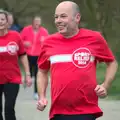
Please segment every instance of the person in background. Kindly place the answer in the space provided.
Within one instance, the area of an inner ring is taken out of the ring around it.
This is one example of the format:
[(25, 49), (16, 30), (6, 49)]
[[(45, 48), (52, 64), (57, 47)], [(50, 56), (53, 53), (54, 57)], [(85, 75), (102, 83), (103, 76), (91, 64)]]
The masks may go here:
[(8, 12), (8, 27), (10, 30), (14, 30), (18, 32), (20, 32), (22, 29), (20, 25), (18, 24), (17, 19), (16, 20), (12, 13)]
[(36, 80), (37, 73), (38, 71), (37, 60), (40, 53), (40, 49), (45, 37), (48, 36), (48, 32), (47, 29), (46, 29), (42, 26), (41, 25), (41, 17), (39, 16), (34, 16), (32, 21), (32, 25), (29, 25), (23, 28), (22, 32), (21, 30), (21, 36), (24, 44), (24, 48), (25, 47), (29, 62), (31, 77), (34, 76), (35, 80), (34, 78), (34, 99), (36, 99), (37, 101), (38, 97), (37, 89)]
[(32, 81), (30, 75), (29, 67), (26, 53), (25, 52), (21, 37), (19, 33), (15, 31), (12, 31), (8, 29), (8, 15), (6, 11), (2, 10), (0, 10), (0, 120), (3, 120), (2, 112), (3, 110), (2, 102), (3, 103), (2, 95), (4, 94), (5, 99), (4, 112), (4, 116), (5, 120), (16, 120), (15, 111), (16, 100), (18, 95), (19, 91), (20, 84), (22, 84), (22, 76), (20, 70), (19, 62), (19, 58), (23, 66), (25, 74), (25, 81), (27, 86), (30, 87), (32, 83)]
[[(38, 87), (38, 92), (40, 97), (37, 104), (37, 109), (43, 112), (48, 102), (46, 97), (48, 81), (48, 72), (50, 69), (51, 81), (51, 100), (50, 119), (53, 120), (94, 120), (104, 114), (98, 105), (98, 97), (103, 98), (107, 96), (107, 92), (113, 80), (117, 70), (118, 65), (115, 58), (106, 41), (101, 34), (101, 33), (83, 28), (79, 29), (79, 25), (81, 16), (79, 8), (77, 4), (71, 1), (64, 1), (59, 4), (56, 8), (54, 18), (55, 16), (55, 24), (57, 28), (58, 32), (53, 34), (46, 38), (42, 47), (40, 55), (38, 59), (38, 67), (39, 67), (37, 83)], [(96, 77), (96, 67), (98, 62), (104, 62), (107, 66), (106, 68), (105, 79), (102, 84), (98, 85)]]

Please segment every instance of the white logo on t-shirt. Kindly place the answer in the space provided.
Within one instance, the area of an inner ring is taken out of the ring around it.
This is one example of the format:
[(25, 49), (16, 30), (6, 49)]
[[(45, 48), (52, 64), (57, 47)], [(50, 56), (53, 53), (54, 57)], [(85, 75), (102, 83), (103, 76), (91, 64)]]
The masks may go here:
[(19, 49), (18, 45), (14, 42), (11, 42), (7, 44), (7, 52), (12, 55), (15, 55)]
[(94, 58), (91, 54), (90, 50), (87, 48), (80, 48), (76, 50), (75, 50), (72, 55), (72, 60), (74, 65), (79, 68), (84, 68), (88, 66), (90, 62), (93, 62), (94, 60)]

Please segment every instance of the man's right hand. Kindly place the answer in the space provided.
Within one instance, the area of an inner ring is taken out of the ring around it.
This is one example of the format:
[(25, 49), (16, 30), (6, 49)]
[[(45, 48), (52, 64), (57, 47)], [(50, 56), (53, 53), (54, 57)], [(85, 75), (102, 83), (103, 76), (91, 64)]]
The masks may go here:
[(47, 105), (48, 103), (47, 99), (45, 98), (40, 98), (37, 103), (37, 108), (38, 110), (43, 111)]

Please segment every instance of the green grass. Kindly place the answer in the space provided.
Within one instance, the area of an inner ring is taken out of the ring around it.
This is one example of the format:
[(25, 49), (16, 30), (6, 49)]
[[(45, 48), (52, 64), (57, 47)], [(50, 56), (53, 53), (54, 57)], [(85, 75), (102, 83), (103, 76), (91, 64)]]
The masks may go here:
[[(118, 69), (117, 73), (113, 82), (108, 92), (109, 93), (109, 97), (107, 97), (111, 99), (111, 98), (115, 99), (113, 98), (118, 99), (120, 99), (120, 69)], [(99, 64), (97, 67), (97, 75), (98, 83), (102, 83), (104, 80), (105, 73), (106, 69), (106, 65), (104, 64)]]

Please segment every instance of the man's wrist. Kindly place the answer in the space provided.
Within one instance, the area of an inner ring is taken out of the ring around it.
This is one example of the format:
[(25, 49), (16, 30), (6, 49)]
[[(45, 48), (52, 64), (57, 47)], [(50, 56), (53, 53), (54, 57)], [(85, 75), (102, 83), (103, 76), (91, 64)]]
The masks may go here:
[(104, 88), (108, 90), (110, 86), (110, 85), (104, 82), (103, 84), (102, 84)]
[(31, 76), (30, 72), (25, 72), (25, 76)]
[(44, 94), (42, 94), (38, 92), (38, 96), (43, 99), (44, 98), (46, 98), (46, 95)]

